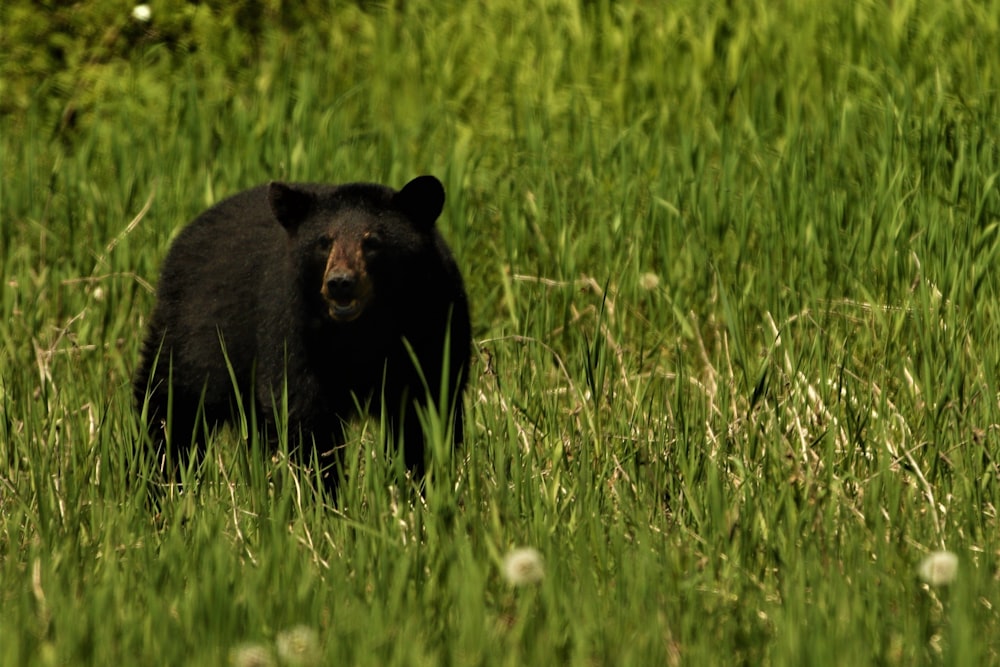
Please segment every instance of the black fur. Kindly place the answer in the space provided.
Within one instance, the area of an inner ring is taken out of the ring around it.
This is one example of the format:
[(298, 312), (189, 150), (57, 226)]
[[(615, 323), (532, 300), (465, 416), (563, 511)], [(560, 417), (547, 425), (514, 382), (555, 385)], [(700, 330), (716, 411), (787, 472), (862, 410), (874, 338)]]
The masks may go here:
[[(453, 399), (455, 442), (463, 438), (462, 396), (466, 382), (471, 338), (468, 306), (461, 275), (445, 242), (434, 226), (444, 204), (444, 189), (435, 177), (417, 177), (398, 192), (375, 184), (322, 185), (273, 183), (236, 194), (207, 210), (181, 232), (164, 261), (154, 310), (133, 385), (135, 401), (140, 411), (147, 400), (147, 428), (159, 450), (175, 468), (197, 450), (201, 431), (196, 415), (201, 401), (209, 426), (234, 419), (235, 394), (226, 361), (227, 357), (246, 410), (253, 400), (269, 439), (274, 437), (275, 410), (287, 385), (290, 438), (307, 457), (315, 440), (323, 462), (333, 462), (329, 452), (343, 440), (342, 423), (356, 415), (359, 402), (376, 414), (384, 401), (391, 432), (402, 439), (406, 466), (418, 473), (423, 472), (425, 442), (416, 411), (429, 395), (403, 339), (413, 350), (434, 401), (439, 397), (446, 335), (450, 339), (448, 388)], [(172, 377), (172, 413), (168, 415), (168, 383)]]

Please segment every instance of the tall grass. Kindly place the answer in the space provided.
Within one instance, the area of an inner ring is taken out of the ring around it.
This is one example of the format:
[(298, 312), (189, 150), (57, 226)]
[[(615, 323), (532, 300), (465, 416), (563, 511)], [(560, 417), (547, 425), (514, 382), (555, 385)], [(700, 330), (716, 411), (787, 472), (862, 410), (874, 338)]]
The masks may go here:
[[(995, 270), (1000, 242), (1000, 66), (1000, 6), (995, 3), (671, 3), (546, 1), (529, 7), (510, 3), (333, 3), (293, 26), (280, 3), (259, 3), (264, 28), (244, 41), (221, 5), (152, 4), (153, 21), (137, 26), (124, 6), (106, 35), (137, 35), (129, 49), (8, 87), (31, 95), (0, 118), (0, 260), (3, 265), (0, 381), (0, 664), (248, 664), (247, 647), (278, 661), (277, 642), (299, 625), (314, 631), (318, 664), (984, 664), (1000, 662), (997, 610), (1000, 311)], [(231, 430), (214, 437), (197, 478), (151, 511), (143, 481), (153, 464), (141, 449), (128, 386), (161, 261), (178, 227), (227, 193), (270, 179), (403, 183), (420, 172), (439, 175), (449, 194), (441, 225), (467, 278), (475, 330), (465, 447), (453, 453), (438, 448), (423, 494), (399, 481), (397, 462), (379, 449), (379, 422), (355, 424), (340, 496), (324, 498), (310, 473)], [(545, 577), (538, 585), (514, 586), (503, 578), (503, 557), (522, 544), (543, 554)], [(927, 585), (916, 574), (923, 557), (944, 549), (958, 555), (958, 577), (948, 586)], [(172, 11), (191, 23), (188, 42), (166, 41)]]

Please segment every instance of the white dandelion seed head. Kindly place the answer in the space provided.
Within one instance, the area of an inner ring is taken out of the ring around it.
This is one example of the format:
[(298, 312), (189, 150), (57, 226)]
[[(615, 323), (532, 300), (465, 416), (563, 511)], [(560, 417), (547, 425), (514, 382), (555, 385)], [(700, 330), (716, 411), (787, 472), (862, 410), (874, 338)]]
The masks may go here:
[(639, 286), (644, 290), (651, 291), (660, 286), (660, 279), (659, 275), (653, 272), (645, 272), (639, 276)]
[(303, 625), (299, 625), (278, 634), (276, 640), (278, 656), (283, 664), (298, 666), (320, 665), (321, 654), (318, 635), (313, 628)]
[(239, 645), (230, 651), (230, 662), (233, 667), (275, 667), (275, 661), (270, 649), (268, 647), (258, 644), (248, 644)]
[(918, 574), (921, 580), (933, 586), (945, 586), (952, 583), (957, 576), (958, 564), (958, 556), (948, 551), (936, 551), (924, 558), (918, 569)]
[(132, 18), (140, 22), (148, 22), (151, 18), (151, 7), (147, 4), (139, 4), (134, 7), (132, 11)]
[(503, 568), (504, 575), (508, 582), (515, 586), (521, 586), (538, 583), (544, 578), (545, 573), (541, 554), (534, 548), (527, 547), (511, 550), (504, 559)]

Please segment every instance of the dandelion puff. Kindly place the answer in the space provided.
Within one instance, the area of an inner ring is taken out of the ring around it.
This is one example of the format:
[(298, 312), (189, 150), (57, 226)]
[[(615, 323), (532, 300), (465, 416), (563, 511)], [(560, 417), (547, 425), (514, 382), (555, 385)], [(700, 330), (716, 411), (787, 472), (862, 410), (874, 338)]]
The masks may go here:
[(945, 586), (952, 583), (956, 578), (958, 566), (958, 558), (954, 553), (947, 551), (936, 551), (924, 558), (918, 569), (918, 574), (921, 580), (933, 586)]
[(647, 272), (640, 275), (639, 280), (639, 285), (643, 290), (650, 291), (659, 287), (660, 282), (660, 278), (658, 274), (651, 272)]
[(275, 661), (270, 649), (263, 645), (247, 643), (236, 647), (230, 651), (230, 662), (233, 667), (275, 667)]
[(515, 586), (521, 586), (538, 583), (543, 579), (545, 574), (541, 554), (534, 548), (527, 547), (511, 550), (504, 559), (503, 568), (503, 573), (508, 582)]
[(143, 23), (148, 22), (151, 18), (151, 7), (147, 4), (140, 4), (133, 7), (132, 14), (133, 19)]
[(299, 666), (319, 665), (321, 656), (318, 636), (315, 630), (305, 625), (299, 625), (278, 634), (276, 640), (278, 656), (283, 664)]

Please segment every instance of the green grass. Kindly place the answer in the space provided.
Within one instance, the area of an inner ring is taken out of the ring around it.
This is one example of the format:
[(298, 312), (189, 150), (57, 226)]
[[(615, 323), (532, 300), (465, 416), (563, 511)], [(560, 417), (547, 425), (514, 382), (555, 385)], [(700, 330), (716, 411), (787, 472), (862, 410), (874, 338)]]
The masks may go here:
[[(298, 625), (315, 631), (321, 665), (1000, 664), (1000, 285), (995, 277), (1000, 251), (1000, 3), (616, 2), (316, 4), (296, 11), (268, 1), (246, 14), (238, 4), (163, 1), (144, 27), (111, 2), (81, 19), (58, 8), (40, 24), (34, 3), (3, 3), (0, 45), (0, 177), (0, 665), (223, 664), (247, 645), (271, 652)], [(466, 446), (453, 454), (438, 448), (423, 496), (397, 483), (395, 463), (378, 449), (380, 423), (359, 423), (351, 434), (348, 480), (335, 503), (324, 501), (310, 475), (227, 430), (213, 440), (198, 483), (152, 512), (145, 501), (152, 463), (131, 448), (139, 433), (128, 386), (165, 250), (179, 227), (219, 197), (268, 179), (371, 180), (399, 186), (421, 172), (439, 175), (449, 194), (441, 225), (466, 276), (475, 321)], [(503, 578), (502, 558), (516, 546), (534, 546), (545, 558), (545, 579), (516, 588)], [(951, 586), (930, 587), (916, 576), (922, 558), (941, 549), (958, 554), (959, 574)], [(28, 57), (65, 53), (58, 67)]]

